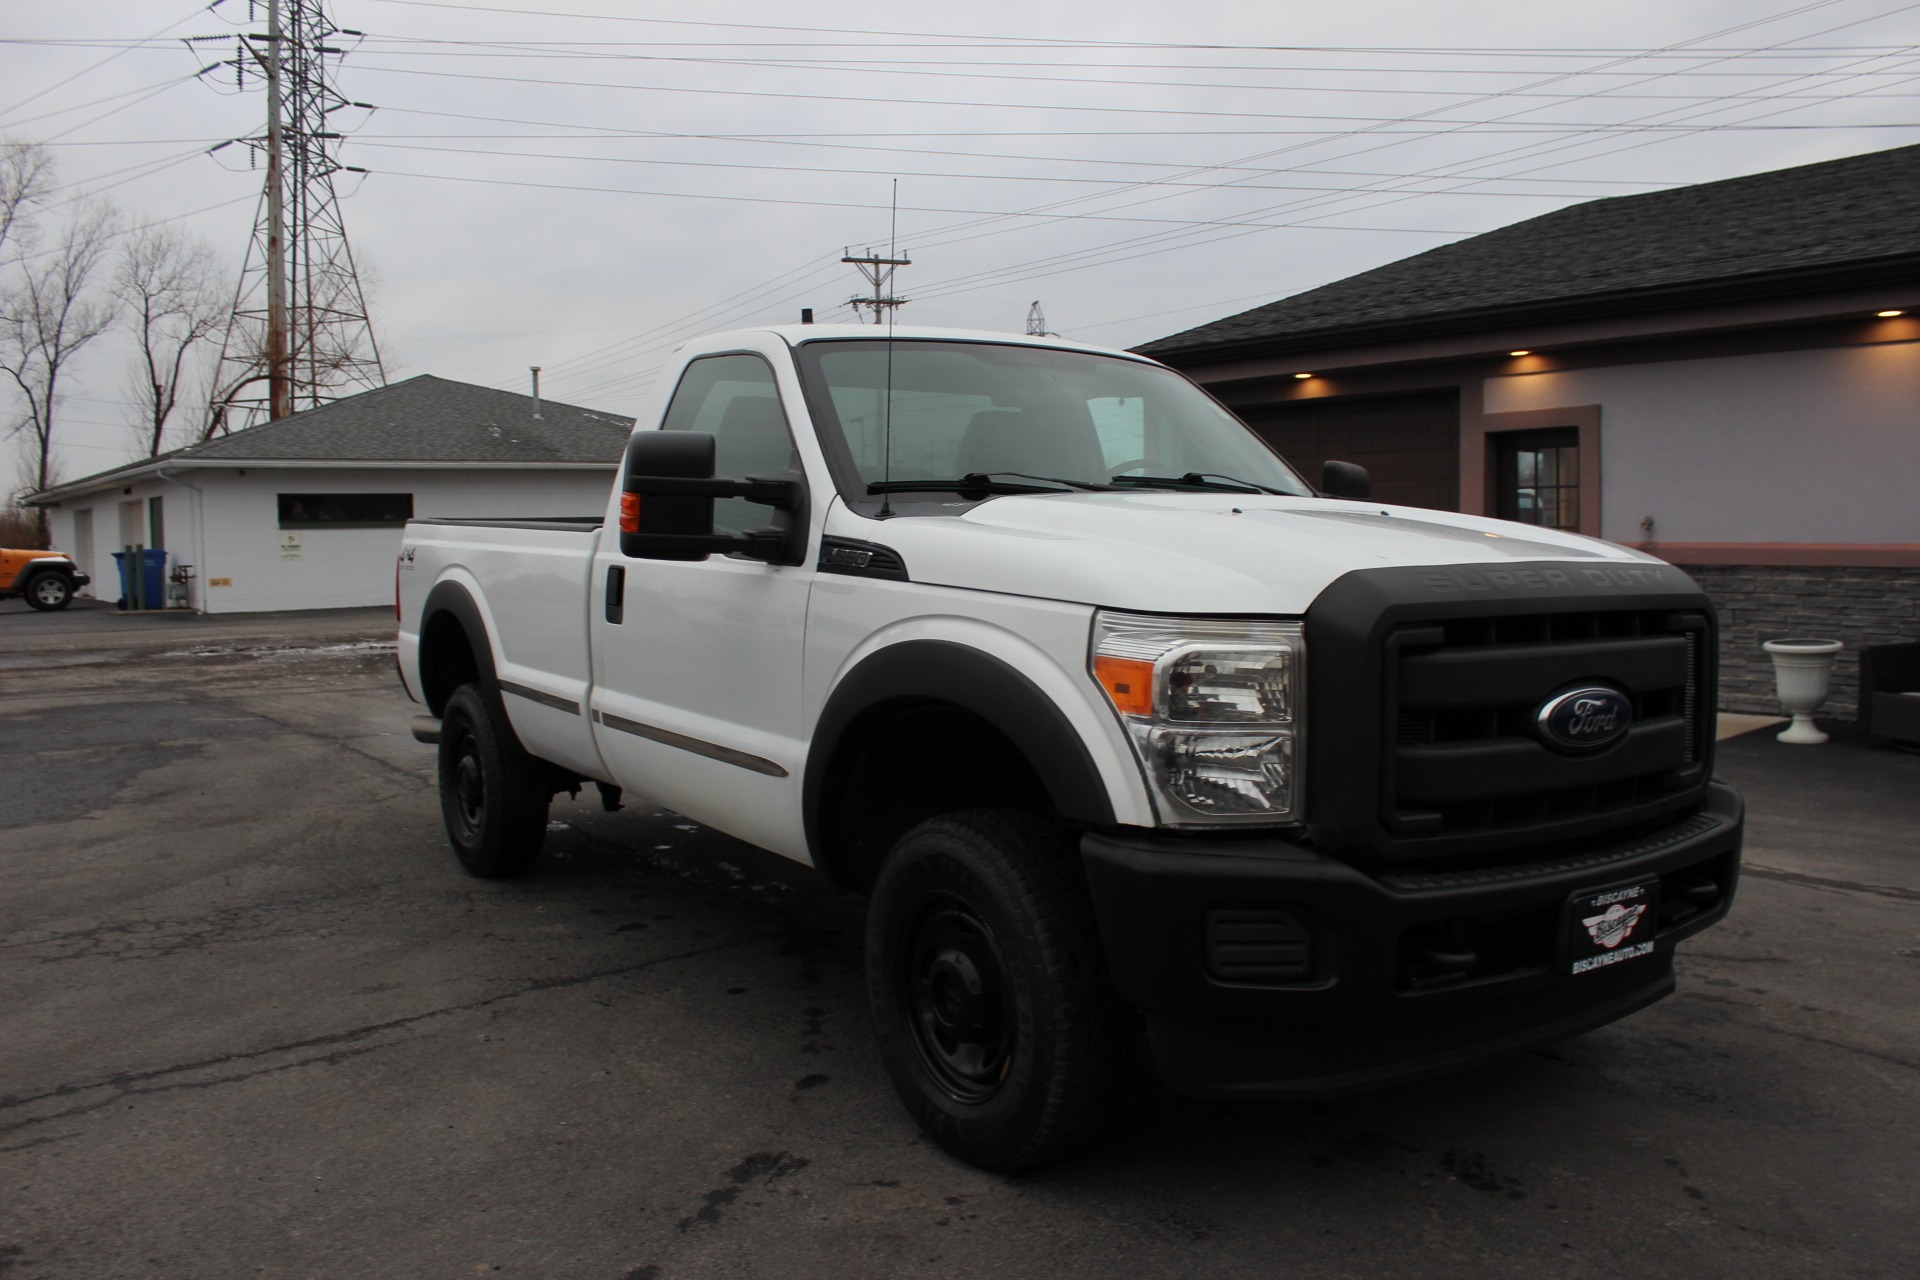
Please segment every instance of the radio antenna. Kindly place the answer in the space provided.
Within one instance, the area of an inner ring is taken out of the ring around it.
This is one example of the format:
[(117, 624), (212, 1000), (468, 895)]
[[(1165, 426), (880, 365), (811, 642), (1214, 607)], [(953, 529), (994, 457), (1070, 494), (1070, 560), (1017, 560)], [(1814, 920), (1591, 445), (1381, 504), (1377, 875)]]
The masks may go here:
[[(895, 307), (887, 307), (887, 332), (886, 365), (883, 418), (883, 480), (889, 487), (883, 490), (883, 502), (879, 514), (881, 518), (891, 518), (891, 429), (894, 317)], [(898, 178), (892, 180), (892, 207), (890, 221), (890, 239), (889, 258), (897, 258), (897, 200)]]

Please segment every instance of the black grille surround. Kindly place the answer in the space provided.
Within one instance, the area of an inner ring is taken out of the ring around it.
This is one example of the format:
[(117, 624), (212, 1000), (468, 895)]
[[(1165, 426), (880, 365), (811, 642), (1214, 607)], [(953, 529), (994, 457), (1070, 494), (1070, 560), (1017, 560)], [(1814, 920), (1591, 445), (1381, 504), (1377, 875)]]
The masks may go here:
[[(1311, 708), (1307, 763), (1312, 846), (1358, 866), (1380, 870), (1416, 863), (1423, 869), (1470, 870), (1566, 852), (1656, 829), (1700, 807), (1711, 772), (1717, 626), (1709, 600), (1684, 573), (1663, 563), (1592, 560), (1357, 570), (1329, 585), (1306, 615)], [(1596, 751), (1574, 751), (1549, 743), (1535, 726), (1539, 707), (1556, 694), (1591, 684), (1619, 690), (1633, 703), (1632, 726), (1623, 737)]]

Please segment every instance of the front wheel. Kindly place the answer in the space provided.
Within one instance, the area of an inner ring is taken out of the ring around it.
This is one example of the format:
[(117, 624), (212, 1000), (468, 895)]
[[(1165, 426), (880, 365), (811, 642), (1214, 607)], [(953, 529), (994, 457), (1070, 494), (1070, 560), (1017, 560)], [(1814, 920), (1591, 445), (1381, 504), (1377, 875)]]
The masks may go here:
[(60, 573), (43, 573), (28, 584), (24, 594), (29, 605), (38, 611), (57, 611), (67, 607), (73, 596), (72, 582)]
[(539, 764), (522, 749), (503, 713), (471, 683), (454, 691), (443, 710), (438, 754), (439, 791), (446, 830), (461, 865), (471, 876), (500, 879), (520, 874), (532, 865), (544, 841), (551, 794), (539, 785)]
[(924, 1130), (953, 1155), (985, 1168), (1013, 1172), (1060, 1158), (1096, 1139), (1118, 1114), (1130, 1076), (1133, 1022), (1111, 991), (1076, 852), (1047, 821), (1015, 811), (973, 811), (930, 820), (909, 831), (886, 859), (875, 887), (866, 940), (869, 989), (882, 1057), (902, 1102)]

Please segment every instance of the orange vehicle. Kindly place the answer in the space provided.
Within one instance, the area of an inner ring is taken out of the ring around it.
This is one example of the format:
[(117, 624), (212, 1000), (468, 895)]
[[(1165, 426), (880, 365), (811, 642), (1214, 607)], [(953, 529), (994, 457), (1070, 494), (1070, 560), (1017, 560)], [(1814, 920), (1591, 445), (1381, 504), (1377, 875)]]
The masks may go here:
[(0, 599), (23, 597), (35, 610), (48, 611), (63, 609), (70, 603), (77, 590), (91, 581), (66, 554), (48, 551), (0, 549)]

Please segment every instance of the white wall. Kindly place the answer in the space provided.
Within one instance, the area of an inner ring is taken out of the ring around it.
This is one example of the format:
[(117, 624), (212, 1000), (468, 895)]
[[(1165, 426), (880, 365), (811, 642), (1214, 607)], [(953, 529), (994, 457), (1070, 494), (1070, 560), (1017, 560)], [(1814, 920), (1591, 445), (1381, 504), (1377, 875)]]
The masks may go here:
[[(94, 580), (79, 594), (111, 602), (120, 596), (118, 569), (112, 554), (122, 548), (121, 504), (138, 503), (141, 509), (137, 542), (152, 547), (149, 529), (150, 499), (158, 495), (162, 500), (164, 530), (161, 548), (169, 551), (168, 567), (179, 560), (192, 561), (187, 551), (198, 544), (192, 492), (173, 481), (144, 480), (67, 501), (48, 511), (52, 548), (72, 556), (80, 569)], [(92, 512), (93, 556), (84, 558), (75, 534), (76, 514), (84, 509)]]
[[(214, 613), (391, 605), (401, 529), (302, 527), (298, 559), (282, 557), (279, 493), (413, 493), (415, 516), (559, 516), (602, 517), (616, 466), (600, 468), (576, 470), (476, 470), (290, 468), (197, 469), (179, 473), (200, 491), (197, 495), (182, 480), (148, 481), (124, 496), (120, 487), (65, 502), (51, 513), (55, 548), (72, 551), (74, 511), (93, 508), (96, 546), (93, 594), (106, 601), (119, 598), (117, 574), (110, 552), (118, 548), (119, 502), (163, 493), (169, 563), (194, 565), (193, 605)], [(204, 538), (196, 516), (202, 506), (207, 516)]]
[(1495, 377), (1485, 380), (1485, 410), (1490, 413), (1600, 404), (1603, 536), (1621, 542), (1642, 541), (1641, 518), (1654, 516), (1657, 541), (1669, 542), (1920, 543), (1920, 343), (1886, 344)]

